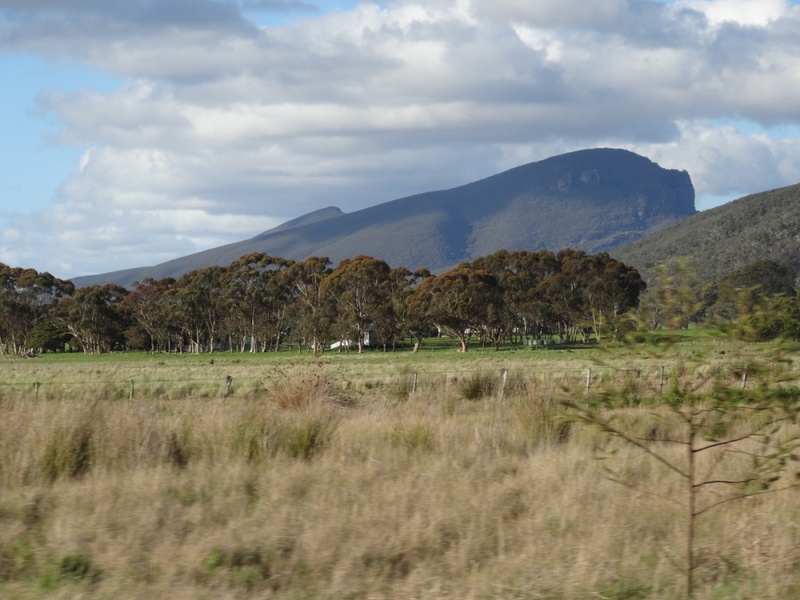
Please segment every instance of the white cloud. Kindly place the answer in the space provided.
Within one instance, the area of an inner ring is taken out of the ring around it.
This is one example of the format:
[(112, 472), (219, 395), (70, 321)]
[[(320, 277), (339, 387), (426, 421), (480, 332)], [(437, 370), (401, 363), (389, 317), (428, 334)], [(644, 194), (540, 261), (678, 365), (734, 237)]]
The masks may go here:
[(797, 159), (800, 148), (800, 139), (772, 137), (760, 132), (747, 133), (732, 125), (714, 126), (700, 122), (686, 122), (680, 124), (680, 135), (668, 144), (650, 145), (645, 144), (634, 148), (666, 167), (689, 170), (698, 193), (698, 209), (710, 208), (716, 200), (723, 198), (731, 199), (751, 193), (784, 186), (791, 183), (800, 182), (800, 163)]
[(704, 15), (711, 26), (717, 27), (726, 23), (732, 23), (743, 26), (764, 27), (787, 15), (790, 10), (790, 3), (784, 0), (683, 0), (678, 2), (678, 6), (684, 6), (696, 10)]

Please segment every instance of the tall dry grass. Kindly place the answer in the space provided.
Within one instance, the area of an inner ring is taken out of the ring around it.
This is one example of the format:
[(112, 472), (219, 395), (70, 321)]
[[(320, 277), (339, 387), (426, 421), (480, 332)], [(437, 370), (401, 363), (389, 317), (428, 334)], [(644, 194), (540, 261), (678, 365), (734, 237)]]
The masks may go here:
[[(599, 433), (566, 422), (553, 386), (533, 378), (514, 381), (500, 397), (498, 387), (451, 380), (392, 386), (389, 381), (357, 395), (313, 368), (287, 368), (263, 378), (257, 394), (223, 399), (2, 400), (0, 406), (0, 597), (19, 598), (415, 598), (665, 598), (681, 598), (683, 581), (679, 566), (684, 540), (680, 511), (659, 500), (606, 480), (593, 450), (603, 444)], [(798, 495), (791, 491), (727, 505), (701, 521), (700, 599), (787, 599), (800, 596)], [(669, 473), (623, 447), (613, 460), (646, 491), (666, 496), (680, 495), (679, 483)], [(626, 407), (616, 417), (636, 423), (642, 413)]]

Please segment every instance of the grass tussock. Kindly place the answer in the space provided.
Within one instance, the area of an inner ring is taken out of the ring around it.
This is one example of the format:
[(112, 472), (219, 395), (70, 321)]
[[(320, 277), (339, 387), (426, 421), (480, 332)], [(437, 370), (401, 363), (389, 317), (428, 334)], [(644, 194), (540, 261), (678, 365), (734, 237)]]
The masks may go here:
[(458, 386), (461, 396), (468, 400), (478, 400), (492, 396), (496, 391), (497, 383), (492, 375), (478, 371), (474, 373), (469, 374), (458, 380)]
[[(682, 598), (682, 575), (674, 563), (683, 551), (681, 512), (666, 499), (681, 494), (680, 483), (665, 469), (644, 461), (636, 449), (603, 446), (601, 434), (571, 422), (546, 376), (509, 378), (502, 389), (500, 370), (470, 381), (431, 377), (409, 386), (409, 372), (401, 373), (401, 395), (388, 383), (363, 391), (355, 404), (322, 368), (288, 366), (262, 378), (258, 393), (180, 400), (171, 397), (32, 401), (20, 399), (1, 400), (0, 441), (0, 596), (12, 598), (280, 598), (509, 598), (568, 600), (576, 598)], [(800, 593), (799, 531), (784, 525), (800, 519), (797, 491), (728, 504), (699, 521), (698, 599), (740, 598), (789, 599)], [(638, 404), (625, 401), (607, 414), (645, 439), (674, 438), (680, 427), (665, 409), (663, 418), (651, 419)], [(649, 494), (635, 493), (608, 480), (597, 461), (599, 448), (613, 451), (614, 467)], [(581, 398), (581, 386), (559, 392)], [(625, 394), (635, 398), (639, 392), (626, 383)]]
[(351, 404), (351, 400), (337, 389), (336, 385), (321, 367), (312, 365), (291, 369), (275, 369), (263, 382), (263, 387), (268, 399), (282, 408), (288, 409), (299, 410), (321, 405), (344, 406)]

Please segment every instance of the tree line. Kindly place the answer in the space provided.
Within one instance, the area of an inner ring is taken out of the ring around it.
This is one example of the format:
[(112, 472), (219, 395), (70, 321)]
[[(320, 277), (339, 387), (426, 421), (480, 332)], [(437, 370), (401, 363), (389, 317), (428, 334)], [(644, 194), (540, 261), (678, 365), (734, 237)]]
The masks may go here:
[(676, 259), (658, 266), (652, 281), (641, 298), (637, 312), (643, 329), (684, 329), (690, 326), (723, 328), (736, 337), (753, 341), (765, 341), (779, 338), (800, 341), (800, 298), (796, 290), (800, 280), (793, 270), (772, 260), (757, 260), (731, 272), (712, 283), (699, 278), (691, 263), (685, 259)]
[(603, 253), (592, 255), (569, 249), (558, 252), (499, 251), (434, 276), (427, 269), (390, 268), (386, 261), (362, 255), (343, 260), (335, 269), (326, 257), (294, 261), (259, 253), (249, 254), (225, 267), (211, 266), (195, 270), (180, 277), (136, 282), (131, 291), (113, 283), (80, 288), (46, 273), (0, 265), (0, 350), (5, 353), (63, 350), (65, 346), (93, 354), (125, 349), (155, 352), (212, 352), (218, 348), (254, 352), (276, 350), (290, 342), (321, 353), (331, 341), (341, 341), (340, 346), (362, 352), (368, 335), (385, 349), (394, 348), (399, 340), (408, 340), (417, 347), (434, 332), (450, 336), (464, 352), (474, 340), (497, 347), (504, 341), (548, 334), (587, 341), (590, 336), (617, 335), (626, 327), (627, 311), (636, 307), (645, 285), (637, 271)]

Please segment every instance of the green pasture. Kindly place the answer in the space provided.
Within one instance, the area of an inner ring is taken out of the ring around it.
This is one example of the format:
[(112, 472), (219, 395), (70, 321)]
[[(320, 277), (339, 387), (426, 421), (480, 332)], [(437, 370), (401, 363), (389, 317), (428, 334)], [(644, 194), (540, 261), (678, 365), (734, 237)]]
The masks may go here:
[(588, 386), (618, 381), (630, 388), (632, 378), (643, 382), (650, 394), (663, 392), (671, 374), (677, 370), (692, 372), (697, 378), (722, 376), (730, 385), (738, 385), (747, 372), (747, 385), (766, 384), (772, 375), (761, 368), (748, 370), (750, 364), (772, 361), (768, 357), (778, 349), (790, 379), (795, 371), (800, 382), (800, 369), (793, 366), (799, 355), (794, 347), (738, 342), (708, 330), (694, 329), (678, 332), (659, 332), (636, 336), (630, 343), (532, 346), (522, 344), (506, 345), (497, 350), (474, 344), (468, 353), (460, 353), (451, 339), (429, 338), (416, 353), (404, 346), (392, 351), (372, 349), (360, 354), (354, 351), (327, 351), (319, 355), (295, 348), (265, 353), (246, 353), (222, 351), (200, 354), (131, 352), (90, 355), (79, 353), (54, 353), (27, 360), (8, 356), (0, 359), (0, 398), (71, 399), (94, 397), (113, 399), (253, 398), (262, 395), (271, 378), (298, 367), (319, 371), (355, 396), (379, 388), (403, 388), (425, 383), (441, 386), (473, 376), (502, 380), (502, 385), (519, 378), (540, 377), (555, 382), (559, 380), (569, 381), (572, 388), (588, 380)]

